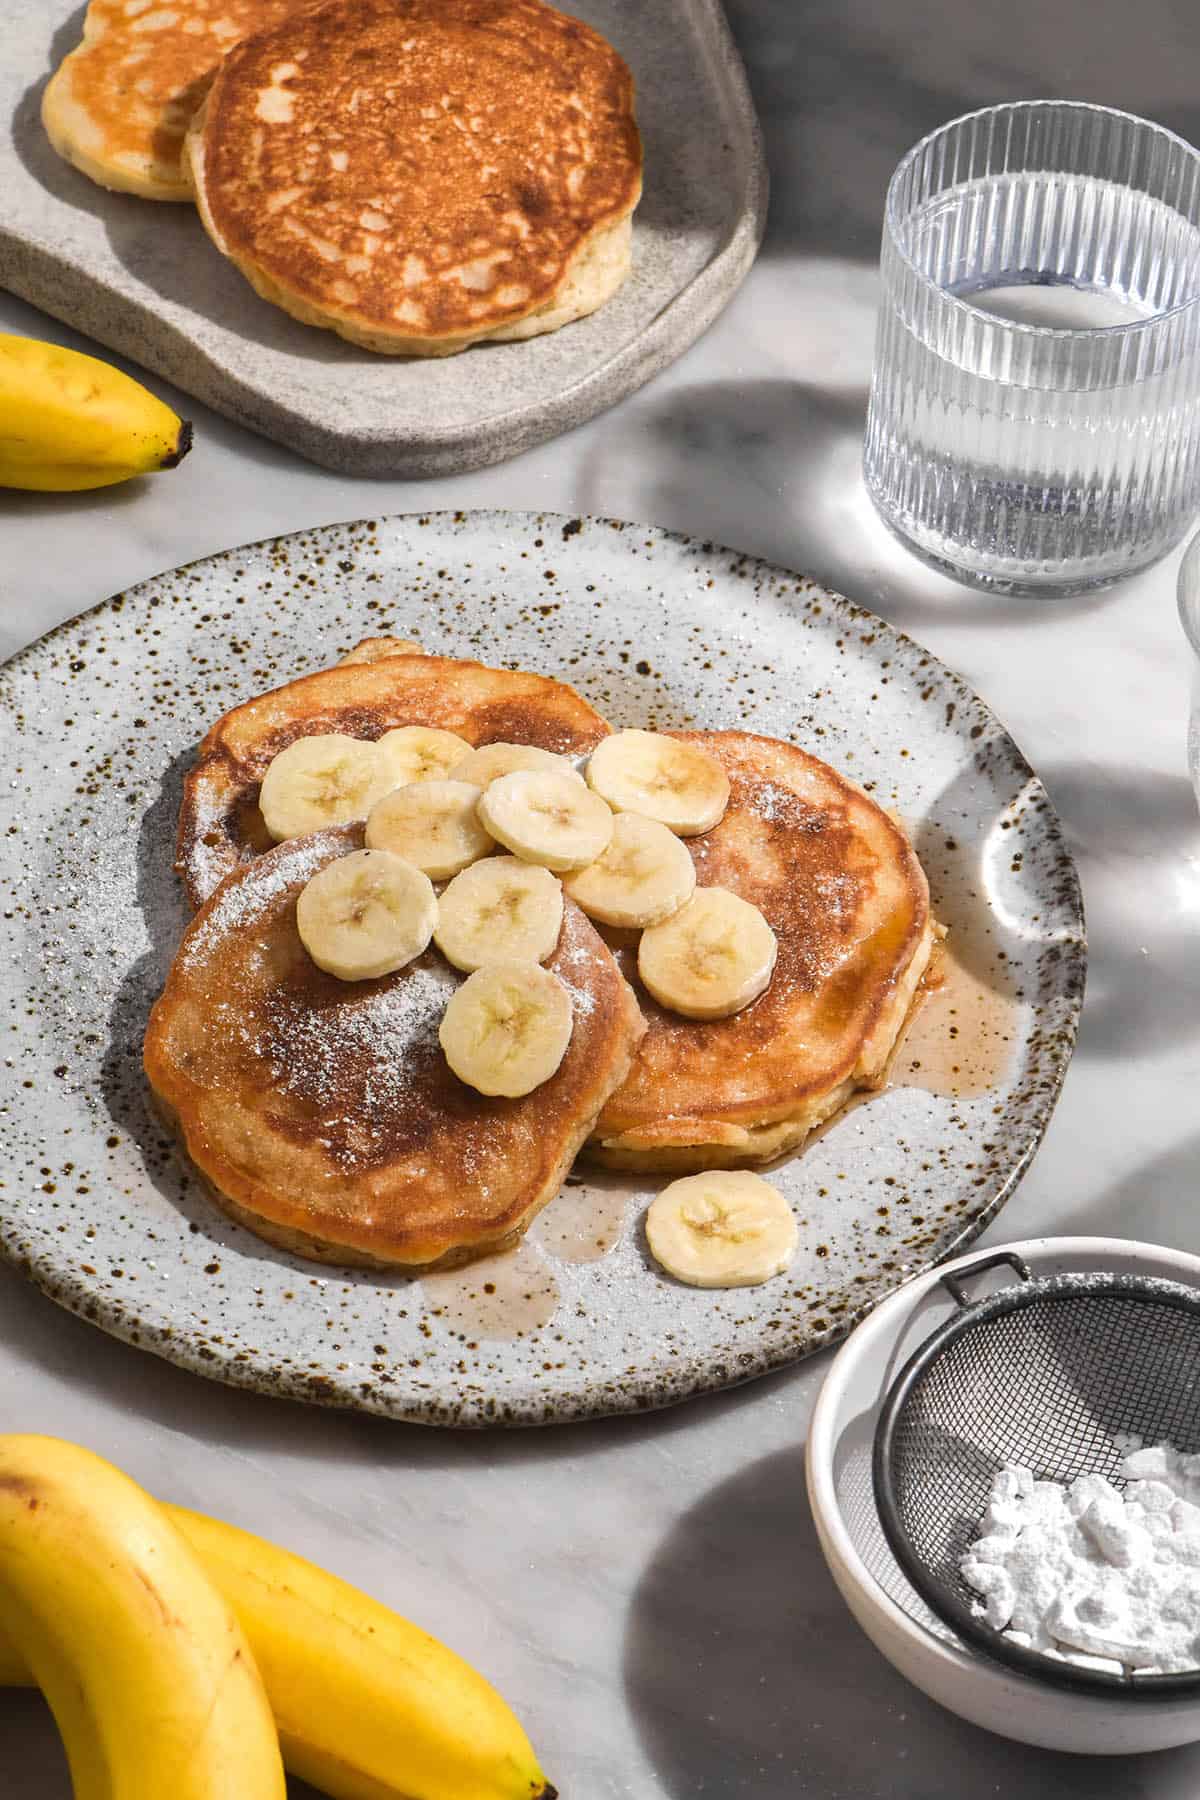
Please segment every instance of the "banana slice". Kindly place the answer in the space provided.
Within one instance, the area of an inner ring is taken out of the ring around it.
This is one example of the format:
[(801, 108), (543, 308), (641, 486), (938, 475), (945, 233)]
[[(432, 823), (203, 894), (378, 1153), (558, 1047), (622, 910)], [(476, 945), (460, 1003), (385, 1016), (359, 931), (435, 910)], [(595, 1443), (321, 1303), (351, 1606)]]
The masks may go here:
[(516, 771), (546, 768), (573, 775), (582, 780), (568, 758), (537, 747), (496, 741), (471, 752), (450, 771), (452, 778), (466, 781), (485, 788), (493, 781)]
[(376, 744), (335, 732), (301, 737), (279, 753), (268, 766), (261, 785), (258, 803), (269, 833), (278, 842), (365, 818), (373, 806), (394, 786), (390, 762)]
[(455, 876), (440, 896), (435, 942), (449, 962), (469, 974), (488, 963), (518, 961), (544, 962), (557, 947), (563, 916), (562, 885), (549, 870), (511, 856), (491, 856), (474, 864)]
[(474, 785), (452, 780), (429, 780), (393, 790), (375, 805), (368, 817), (365, 836), (368, 847), (393, 851), (436, 881), (450, 877), (490, 852), (494, 843), (476, 815), (482, 791)]
[(393, 787), (401, 787), (414, 783), (447, 779), (454, 767), (472, 750), (466, 740), (449, 731), (416, 725), (396, 728), (384, 733), (377, 741), (379, 749), (388, 757), (394, 776)]
[(587, 767), (587, 783), (617, 812), (634, 812), (661, 822), (678, 835), (688, 837), (708, 831), (722, 818), (731, 792), (725, 771), (716, 759), (692, 745), (645, 730), (626, 730), (604, 739), (590, 757)]
[(777, 958), (777, 939), (759, 909), (730, 891), (719, 887), (700, 887), (678, 912), (643, 933), (638, 950), (638, 973), (645, 987), (662, 1006), (692, 1019), (724, 1018), (744, 1008), (767, 987)]
[(614, 819), (609, 807), (572, 773), (564, 774), (544, 768), (516, 771), (491, 782), (479, 804), (479, 817), (490, 834), (521, 859), (561, 872), (585, 867), (600, 856), (612, 838)]
[(419, 869), (387, 850), (367, 849), (353, 852), (324, 866), (306, 885), (297, 899), (296, 920), (300, 939), (317, 967), (348, 982), (376, 978), (407, 965), (427, 948), (437, 922), (437, 901), (431, 881)]
[(571, 1037), (573, 1020), (570, 996), (562, 981), (532, 960), (493, 963), (472, 973), (450, 999), (439, 1029), (439, 1039), (450, 1068), (463, 1081), (485, 1095), (511, 1097), (523, 1096), (548, 1080), (559, 1068)]
[(689, 900), (696, 886), (695, 866), (685, 846), (665, 825), (631, 812), (616, 814), (611, 841), (597, 861), (565, 879), (566, 892), (592, 918), (610, 926), (626, 928), (649, 927), (669, 917)]
[(758, 1285), (789, 1268), (799, 1240), (796, 1221), (784, 1197), (770, 1184), (752, 1172), (721, 1170), (689, 1176), (670, 1183), (651, 1204), (646, 1217), (647, 1242), (654, 1257), (670, 1274), (693, 1286), (710, 1288)]

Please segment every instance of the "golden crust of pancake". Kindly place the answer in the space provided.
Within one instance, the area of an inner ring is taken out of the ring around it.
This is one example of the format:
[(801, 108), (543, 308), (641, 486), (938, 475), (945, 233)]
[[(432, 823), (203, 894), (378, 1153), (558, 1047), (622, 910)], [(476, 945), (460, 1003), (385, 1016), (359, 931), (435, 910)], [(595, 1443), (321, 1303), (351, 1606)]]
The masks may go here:
[(649, 1027), (628, 1080), (605, 1107), (586, 1154), (613, 1167), (671, 1172), (766, 1162), (790, 1150), (861, 1088), (878, 1085), (927, 963), (937, 929), (931, 917), (926, 879), (906, 835), (869, 796), (826, 764), (788, 743), (737, 732), (671, 733), (717, 757), (730, 777), (731, 799), (722, 821), (707, 834), (687, 841), (702, 885), (724, 885), (759, 907), (778, 936), (778, 961), (768, 989), (744, 1011), (719, 1021), (693, 1021), (663, 1010), (636, 984), (636, 953), (623, 948), (617, 954), (633, 981)]
[(186, 151), (203, 223), (217, 246), (267, 299), (308, 323), (324, 326), (377, 352), (424, 356), (450, 354), (484, 338), (521, 337), (553, 329), (603, 304), (629, 272), (630, 216), (641, 194), (641, 145), (634, 117), (632, 77), (622, 59), (598, 33), (537, 0), (341, 0), (307, 10), (242, 43), (227, 56), (189, 133)]
[(100, 186), (153, 199), (184, 201), (192, 199), (192, 185), (182, 163), (183, 138), (222, 57), (244, 35), (274, 25), (301, 0), (91, 0), (85, 17), (81, 44), (64, 59), (46, 87), (42, 104), (43, 124), (56, 151)]
[(362, 640), (338, 660), (341, 666), (377, 662), (395, 656), (424, 654), (422, 647), (413, 640), (390, 637), (375, 637)]
[(558, 948), (547, 966), (569, 987), (574, 1015), (572, 1039), (556, 1075), (521, 1100), (486, 1098), (452, 1076), (436, 1036), (445, 1005), (461, 978), (432, 950), (404, 969), (378, 980), (344, 983), (318, 969), (302, 947), (295, 923), (296, 898), (316, 870), (363, 844), (362, 828), (351, 826), (290, 841), (230, 876), (191, 923), (151, 1016), (144, 1044), (144, 1069), (157, 1100), (220, 1204), (258, 1235), (306, 1256), (357, 1266), (447, 1267), (512, 1245), (555, 1194), (606, 1098), (624, 1078), (644, 1025), (615, 961), (586, 918), (568, 901)]
[(400, 725), (419, 724), (453, 731), (477, 747), (497, 740), (524, 743), (567, 754), (586, 753), (610, 730), (606, 722), (572, 687), (548, 677), (422, 654), (385, 655), (378, 660), (343, 663), (292, 682), (243, 704), (217, 721), (202, 740), (195, 764), (185, 779), (178, 831), (176, 864), (193, 905), (199, 906), (231, 871), (271, 845), (258, 805), (258, 789), (272, 758), (299, 737), (331, 731), (371, 740)]

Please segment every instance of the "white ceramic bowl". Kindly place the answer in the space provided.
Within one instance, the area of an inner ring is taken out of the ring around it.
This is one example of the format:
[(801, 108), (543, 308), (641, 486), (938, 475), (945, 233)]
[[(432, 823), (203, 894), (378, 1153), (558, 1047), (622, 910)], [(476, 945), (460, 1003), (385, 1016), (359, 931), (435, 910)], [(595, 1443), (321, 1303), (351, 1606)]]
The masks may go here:
[(1188, 736), (1188, 765), (1198, 803), (1200, 803), (1200, 534), (1192, 540), (1180, 565), (1177, 587), (1179, 615), (1191, 652), (1191, 694)]
[[(846, 1341), (829, 1370), (814, 1410), (807, 1447), (807, 1484), (818, 1537), (837, 1586), (861, 1627), (896, 1668), (931, 1698), (974, 1724), (1019, 1741), (1062, 1751), (1111, 1755), (1164, 1749), (1200, 1740), (1200, 1700), (1193, 1698), (1134, 1699), (1072, 1692), (1035, 1681), (976, 1654), (931, 1612), (907, 1582), (886, 1543), (873, 1498), (871, 1459), (876, 1419), (891, 1382), (917, 1346), (956, 1309), (940, 1280), (945, 1273), (968, 1274), (973, 1264), (995, 1252), (991, 1248), (964, 1256), (914, 1281), (881, 1303)], [(1163, 1277), (1200, 1287), (1200, 1257), (1152, 1245), (1107, 1238), (1050, 1238), (1004, 1246), (1025, 1259), (1036, 1275), (1101, 1270)], [(973, 1293), (979, 1296), (1015, 1278), (1002, 1269), (981, 1278)]]

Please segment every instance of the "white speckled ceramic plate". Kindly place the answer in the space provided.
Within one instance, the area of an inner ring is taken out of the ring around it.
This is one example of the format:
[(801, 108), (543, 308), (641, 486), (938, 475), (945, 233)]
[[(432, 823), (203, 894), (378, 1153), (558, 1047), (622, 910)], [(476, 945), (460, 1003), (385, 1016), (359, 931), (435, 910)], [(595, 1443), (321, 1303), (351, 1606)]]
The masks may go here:
[[(647, 527), (540, 515), (476, 513), (356, 522), (240, 549), (155, 578), (51, 633), (0, 670), (0, 758), (9, 775), (0, 982), (9, 1021), (2, 1117), (0, 1249), (52, 1298), (106, 1330), (198, 1372), (258, 1390), (447, 1425), (530, 1424), (655, 1407), (743, 1380), (829, 1344), (904, 1277), (965, 1246), (1007, 1198), (1033, 1155), (1057, 1097), (1073, 1044), (1086, 964), (1077, 878), (1043, 787), (998, 722), (953, 673), (874, 617), (794, 574)], [(242, 698), (329, 662), (364, 634), (412, 634), (429, 648), (566, 675), (617, 724), (736, 726), (794, 738), (852, 774), (909, 822), (961, 965), (956, 1014), (941, 1005), (941, 1044), (925, 1029), (918, 1086), (896, 1085), (855, 1108), (773, 1175), (801, 1220), (801, 1248), (790, 1274), (759, 1288), (716, 1293), (684, 1288), (655, 1272), (640, 1224), (654, 1185), (611, 1176), (574, 1178), (513, 1255), (422, 1280), (313, 1266), (266, 1245), (216, 1212), (150, 1112), (140, 1066), (140, 1037), (186, 918), (171, 866), (181, 776), (205, 727)]]

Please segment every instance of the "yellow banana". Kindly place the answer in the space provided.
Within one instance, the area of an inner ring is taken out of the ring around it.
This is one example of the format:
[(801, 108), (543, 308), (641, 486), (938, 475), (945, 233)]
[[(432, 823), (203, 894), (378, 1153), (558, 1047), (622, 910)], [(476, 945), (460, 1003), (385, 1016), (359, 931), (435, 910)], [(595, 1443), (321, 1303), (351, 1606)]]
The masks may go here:
[(286, 1800), (285, 1780), (268, 1699), (240, 1624), (184, 1539), (152, 1499), (120, 1471), (82, 1448), (46, 1436), (0, 1436), (0, 1599), (7, 1631), (53, 1711), (67, 1754), (76, 1800)]
[(0, 1687), (27, 1686), (35, 1686), (36, 1682), (27, 1662), (23, 1659), (15, 1643), (0, 1629)]
[(136, 475), (176, 466), (191, 446), (192, 428), (153, 394), (119, 370), (98, 359), (48, 343), (0, 333), (0, 487), (60, 491), (88, 489), (118, 483)]
[[(180, 1507), (162, 1509), (191, 1545), (210, 1577), (238, 1615), (262, 1675), (288, 1770), (340, 1800), (555, 1800), (522, 1727), (496, 1691), (455, 1653), (375, 1600), (320, 1568), (247, 1532)], [(0, 1638), (0, 1685), (27, 1684), (33, 1679), (16, 1646)]]

